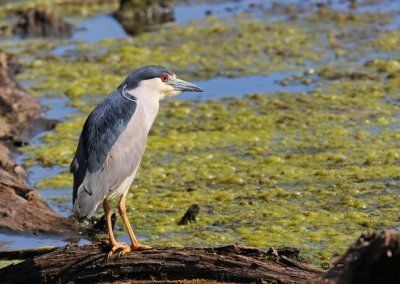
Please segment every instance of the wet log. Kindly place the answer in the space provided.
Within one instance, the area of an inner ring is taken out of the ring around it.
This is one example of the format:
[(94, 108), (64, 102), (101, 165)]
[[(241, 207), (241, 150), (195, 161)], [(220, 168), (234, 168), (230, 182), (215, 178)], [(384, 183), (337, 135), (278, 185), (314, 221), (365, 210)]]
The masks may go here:
[(382, 283), (400, 283), (400, 231), (384, 230), (382, 231), (368, 231), (362, 234), (356, 242), (350, 247), (346, 253), (333, 264), (333, 266), (319, 283)]
[(41, 114), (41, 107), (37, 100), (25, 92), (17, 83), (12, 76), (14, 72), (18, 72), (18, 65), (15, 61), (15, 57), (11, 57), (3, 53), (0, 53), (0, 205), (0, 231), (38, 234), (42, 233), (62, 235), (68, 234), (70, 236), (72, 232), (78, 232), (79, 227), (76, 222), (60, 216), (52, 210), (49, 207), (43, 200), (38, 192), (29, 186), (26, 180), (26, 173), (25, 169), (11, 158), (13, 149), (28, 142), (30, 136), (38, 130), (49, 128), (54, 122), (48, 121), (43, 118)]
[(24, 260), (33, 258), (33, 257), (42, 255), (48, 253), (52, 252), (58, 249), (57, 247), (45, 247), (41, 248), (26, 249), (18, 250), (4, 250), (0, 251), (0, 260)]
[(173, 13), (173, 8), (174, 0), (144, 0), (120, 0), (120, 5), (118, 11), (116, 11), (115, 15), (117, 19), (121, 24), (127, 33), (134, 35), (141, 32), (149, 30), (156, 25), (172, 21), (174, 20)]
[(70, 37), (72, 32), (72, 26), (66, 22), (58, 16), (51, 10), (47, 8), (30, 8), (20, 13), (20, 17), (15, 27), (15, 31), (25, 37)]
[[(68, 237), (76, 236), (79, 231), (79, 225), (74, 221), (60, 216), (50, 208), (43, 200), (38, 192), (29, 186), (23, 178), (18, 175), (18, 171), (24, 171), (20, 165), (13, 165), (11, 171), (6, 170), (1, 166), (4, 160), (0, 160), (0, 202), (2, 205), (0, 208), (0, 230), (12, 233), (18, 233), (39, 235), (46, 234), (58, 235)], [(0, 151), (7, 152), (7, 148), (0, 144)]]
[(170, 281), (189, 282), (196, 279), (208, 281), (210, 280), (235, 283), (263, 282), (272, 283), (303, 283), (322, 276), (323, 272), (312, 268), (298, 261), (284, 256), (284, 251), (278, 251), (271, 249), (267, 251), (254, 248), (232, 245), (214, 248), (154, 248), (130, 253), (121, 257), (115, 254), (108, 260), (108, 247), (103, 243), (98, 242), (90, 245), (82, 246), (70, 245), (44, 255), (35, 257), (18, 264), (11, 265), (0, 270), (0, 278), (3, 283), (118, 283), (125, 281), (145, 283), (165, 283)]
[(21, 88), (12, 75), (19, 72), (22, 67), (18, 62), (16, 56), (4, 54), (0, 52), (0, 140), (2, 141), (11, 142), (17, 146), (27, 143), (31, 135), (40, 129), (54, 127), (54, 122), (48, 121), (43, 118), (41, 107), (38, 101)]

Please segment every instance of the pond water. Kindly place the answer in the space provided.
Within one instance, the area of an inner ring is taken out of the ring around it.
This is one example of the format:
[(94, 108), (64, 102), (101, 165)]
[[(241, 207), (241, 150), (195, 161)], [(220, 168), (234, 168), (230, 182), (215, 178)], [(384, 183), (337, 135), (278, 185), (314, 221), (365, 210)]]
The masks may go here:
[[(235, 97), (242, 97), (249, 93), (301, 92), (307, 92), (313, 89), (317, 85), (292, 84), (284, 87), (280, 82), (286, 78), (302, 72), (300, 71), (288, 71), (272, 73), (266, 76), (257, 75), (244, 77), (234, 78), (218, 77), (203, 81), (194, 81), (194, 83), (203, 87), (206, 91), (205, 93), (196, 94), (192, 93), (183, 93), (179, 99), (186, 100), (198, 100), (203, 101), (211, 99), (217, 99), (228, 96)], [(53, 210), (65, 217), (71, 216), (72, 206), (70, 199), (71, 191), (70, 187), (65, 189), (44, 189), (40, 190), (40, 194)], [(14, 249), (35, 247), (45, 245), (64, 246), (70, 241), (57, 240), (46, 238), (39, 238), (26, 236), (22, 237), (17, 237), (0, 234), (0, 240), (4, 240), (2, 247)], [(65, 98), (40, 98), (41, 104), (49, 109), (45, 113), (45, 117), (61, 121), (65, 121), (69, 115), (77, 114), (77, 109), (67, 105), (69, 99)], [(28, 168), (29, 175), (28, 180), (30, 184), (35, 185), (44, 179), (64, 172), (65, 168), (59, 166), (55, 166), (50, 168), (37, 165)], [(31, 143), (37, 145), (43, 144), (41, 138), (47, 132), (40, 132), (31, 139)], [(18, 163), (23, 163), (26, 155), (21, 155), (16, 158)], [(122, 241), (129, 242), (129, 237), (127, 235), (119, 237)], [(104, 24), (108, 23), (109, 18), (103, 16), (99, 19), (106, 19)], [(138, 237), (146, 240), (146, 236), (139, 233)], [(84, 244), (89, 242), (83, 239), (78, 244)], [(57, 198), (62, 198), (60, 202)], [(87, 26), (88, 32), (90, 26)], [(68, 197), (66, 201), (64, 197)]]
[[(194, 81), (194, 83), (203, 87), (206, 91), (205, 93), (182, 93), (179, 97), (180, 100), (188, 100), (205, 101), (211, 99), (219, 99), (225, 97), (242, 97), (247, 94), (252, 93), (298, 92), (308, 92), (317, 86), (314, 84), (307, 85), (301, 84), (292, 84), (284, 87), (280, 82), (286, 78), (302, 72), (296, 71), (288, 71), (286, 72), (280, 72), (272, 73), (266, 76), (257, 75), (244, 77), (234, 78), (219, 77), (204, 81)], [(41, 104), (49, 109), (44, 113), (46, 118), (53, 119), (60, 121), (65, 121), (68, 117), (77, 113), (77, 109), (67, 105), (69, 100), (66, 98), (40, 98)], [(40, 190), (42, 196), (51, 206), (55, 211), (64, 216), (69, 216), (72, 208), (70, 202), (60, 207), (59, 202), (55, 202), (50, 199), (52, 197), (58, 197), (70, 195), (70, 189), (57, 190), (47, 189)], [(30, 184), (34, 185), (46, 178), (57, 175), (65, 171), (65, 167), (55, 166), (50, 168), (37, 165), (28, 168), (29, 175), (28, 180)], [(37, 145), (44, 145), (41, 139), (47, 132), (40, 132), (31, 138), (30, 143)], [(16, 158), (17, 162), (23, 164), (26, 155), (21, 155)]]
[[(50, 82), (69, 96), (57, 98), (39, 95), (46, 117), (61, 121), (60, 128), (50, 133), (39, 133), (30, 141), (34, 145), (42, 145), (57, 153), (58, 136), (68, 141), (61, 146), (68, 152), (73, 145), (71, 136), (63, 136), (64, 129), (78, 136), (82, 120), (102, 92), (116, 85), (120, 78), (108, 73), (123, 73), (131, 67), (123, 62), (145, 59), (152, 60), (146, 49), (151, 48), (158, 62), (166, 62), (184, 70), (199, 70), (190, 74), (207, 92), (198, 94), (188, 93), (166, 101), (154, 128), (133, 194), (129, 196), (130, 217), (134, 221), (139, 237), (149, 242), (164, 245), (208, 245), (241, 241), (247, 244), (261, 247), (284, 244), (297, 246), (306, 254), (307, 260), (315, 264), (322, 260), (331, 260), (364, 228), (399, 227), (395, 204), (398, 193), (396, 176), (399, 156), (396, 137), (398, 130), (398, 105), (390, 103), (400, 98), (397, 81), (385, 80), (390, 76), (395, 77), (399, 69), (396, 34), (385, 33), (399, 28), (399, 7), (391, 0), (369, 5), (361, 1), (356, 9), (349, 9), (348, 1), (329, 1), (333, 10), (317, 12), (316, 1), (284, 1), (279, 4), (255, 0), (175, 5), (176, 24), (172, 25), (158, 37), (153, 33), (138, 37), (144, 45), (124, 39), (130, 38), (109, 13), (98, 15), (79, 22), (71, 40), (62, 42), (50, 51), (54, 55), (61, 55), (79, 48), (79, 41), (104, 49), (104, 54), (92, 58), (83, 56), (78, 67), (67, 63), (64, 71), (73, 86)], [(42, 161), (29, 168), (29, 182), (34, 185), (52, 176), (61, 175), (68, 169), (67, 161), (55, 156), (53, 162), (45, 154), (35, 154)], [(71, 215), (70, 184), (44, 188), (39, 191), (53, 209), (65, 217)], [(64, 245), (67, 241), (0, 235), (3, 247), (16, 248), (43, 245)], [(202, 204), (202, 216), (198, 226), (179, 228), (175, 226), (177, 215), (186, 209), (192, 199)], [(190, 21), (204, 18), (207, 14), (226, 19), (220, 20), (208, 17), (198, 28)], [(101, 86), (90, 98), (79, 95), (90, 87)], [(222, 23), (246, 12), (250, 12), (227, 28)], [(194, 49), (194, 54), (175, 58), (174, 48), (183, 53)], [(113, 67), (113, 62), (123, 70), (105, 70), (97, 65)], [(29, 161), (30, 152), (17, 158), (17, 162)], [(119, 239), (129, 241), (125, 232), (118, 228)], [(221, 76), (217, 69), (232, 71), (229, 77)], [(210, 38), (200, 38), (196, 37), (196, 31), (204, 32)], [(187, 67), (175, 63), (180, 60), (187, 60)], [(295, 18), (290, 12), (294, 9), (301, 11)], [(35, 82), (25, 80), (25, 87), (31, 87)], [(106, 43), (102, 39), (115, 39), (117, 43)], [(245, 17), (255, 17), (252, 23), (245, 22)], [(196, 54), (202, 54), (203, 58), (191, 61)], [(293, 5), (285, 11), (280, 5)], [(141, 54), (140, 58), (130, 57), (133, 53)], [(48, 68), (60, 72), (49, 62)], [(216, 35), (224, 36), (224, 42), (220, 41)], [(99, 82), (97, 74), (106, 78)], [(172, 58), (163, 58), (166, 51)], [(248, 66), (257, 66), (256, 73)], [(392, 13), (384, 16), (373, 13)], [(207, 60), (209, 55), (212, 59), (211, 65)]]
[[(303, 71), (303, 70), (271, 73), (265, 76), (257, 75), (235, 78), (219, 77), (201, 81), (193, 81), (207, 91), (200, 94), (184, 93), (179, 97), (183, 100), (201, 100), (216, 99), (228, 96), (235, 97), (242, 97), (249, 93), (300, 92), (310, 91), (316, 85), (292, 84), (284, 87), (280, 82), (286, 78)], [(89, 44), (99, 42), (104, 39), (116, 39), (130, 37), (111, 14), (102, 14), (79, 22), (75, 25), (75, 30), (71, 38), (72, 42), (79, 41)], [(176, 21), (183, 25), (192, 20), (203, 18), (207, 11), (213, 11), (213, 16), (224, 16), (242, 13), (249, 10), (249, 4), (261, 4), (265, 1), (244, 1), (229, 1), (213, 4), (177, 4), (174, 11)], [(40, 103), (47, 109), (44, 113), (46, 118), (61, 121), (65, 121), (69, 116), (77, 113), (77, 109), (68, 105), (69, 98), (55, 98), (39, 97)], [(0, 234), (1, 246), (7, 248), (27, 248), (48, 245), (60, 246), (65, 245), (68, 241), (57, 240), (24, 236), (12, 236)], [(65, 202), (53, 201), (59, 197), (70, 196), (70, 189), (44, 189), (39, 192), (53, 210), (65, 217), (70, 216), (72, 207), (69, 200)], [(28, 180), (30, 184), (34, 185), (46, 178), (62, 173), (66, 168), (55, 166), (50, 168), (37, 165), (28, 168)], [(67, 44), (59, 46), (52, 50), (52, 54), (59, 56), (68, 51), (72, 51), (76, 48), (76, 44)], [(30, 143), (36, 145), (44, 144), (41, 139), (46, 132), (40, 132), (31, 138)], [(35, 81), (30, 80), (21, 82), (23, 87), (29, 87)], [(17, 162), (23, 164), (25, 159), (25, 155), (20, 155), (15, 158)], [(122, 236), (123, 241), (128, 241), (128, 236)], [(88, 242), (82, 239), (81, 243)]]
[(316, 84), (311, 84), (307, 85), (301, 84), (291, 84), (284, 87), (281, 83), (283, 80), (296, 74), (302, 74), (301, 70), (296, 71), (278, 72), (268, 74), (267, 76), (256, 75), (244, 77), (232, 78), (220, 77), (214, 78), (204, 81), (195, 81), (195, 83), (204, 88), (206, 92), (197, 94), (191, 93), (185, 93), (180, 96), (180, 99), (197, 100), (219, 99), (223, 97), (242, 97), (247, 94), (254, 93), (265, 93), (288, 92), (307, 92), (316, 87)]
[[(52, 238), (46, 238), (36, 237), (34, 238), (31, 236), (16, 235), (0, 234), (0, 249), (22, 249), (39, 247), (48, 246), (65, 246), (70, 242), (63, 240), (59, 240)], [(84, 245), (90, 242), (82, 239), (78, 244)]]

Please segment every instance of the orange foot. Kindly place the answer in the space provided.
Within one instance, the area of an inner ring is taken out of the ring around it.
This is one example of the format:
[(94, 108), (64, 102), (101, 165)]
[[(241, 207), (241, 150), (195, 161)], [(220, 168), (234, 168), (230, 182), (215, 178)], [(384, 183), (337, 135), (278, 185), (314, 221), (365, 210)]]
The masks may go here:
[(151, 249), (151, 247), (149, 246), (137, 244), (132, 244), (131, 246), (123, 249), (122, 252), (119, 253), (119, 256), (122, 256), (132, 251), (139, 250)]
[(111, 251), (109, 252), (108, 257), (109, 259), (113, 254), (113, 253), (119, 249), (123, 249), (121, 250), (124, 251), (127, 249), (131, 249), (130, 248), (126, 243), (122, 242), (114, 242), (116, 243), (112, 243)]

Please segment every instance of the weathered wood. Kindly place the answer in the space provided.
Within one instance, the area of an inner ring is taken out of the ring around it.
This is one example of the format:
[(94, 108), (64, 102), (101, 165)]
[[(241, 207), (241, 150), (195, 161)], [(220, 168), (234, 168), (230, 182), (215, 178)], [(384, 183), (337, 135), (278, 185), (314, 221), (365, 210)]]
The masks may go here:
[(18, 64), (15, 57), (0, 53), (0, 205), (0, 231), (14, 232), (26, 234), (53, 234), (67, 236), (79, 231), (79, 225), (72, 220), (60, 216), (50, 208), (43, 200), (38, 192), (29, 186), (26, 180), (26, 172), (24, 168), (13, 160), (11, 149), (15, 146), (19, 146), (28, 142), (31, 135), (39, 129), (47, 128), (49, 122), (41, 117), (41, 108), (39, 102), (24, 91), (17, 83), (12, 76), (14, 72), (18, 71)]
[(25, 249), (19, 250), (4, 250), (0, 251), (0, 260), (23, 260), (28, 259), (48, 253), (52, 252), (58, 249), (57, 247), (48, 247), (44, 248)]
[(115, 15), (117, 19), (121, 24), (126, 31), (130, 34), (137, 34), (150, 29), (153, 26), (164, 23), (169, 22), (174, 20), (173, 14), (173, 10), (174, 0), (120, 0), (120, 6)]
[(55, 14), (51, 9), (47, 8), (30, 8), (22, 12), (18, 21), (15, 27), (15, 31), (21, 34), (26, 37), (28, 36), (33, 37), (67, 37), (71, 36), (72, 32), (72, 26), (66, 22), (60, 17)]
[(73, 245), (64, 247), (50, 253), (27, 260), (21, 263), (9, 266), (0, 270), (0, 277), (2, 283), (66, 283), (70, 282), (77, 283), (112, 283), (130, 280), (151, 283), (158, 281), (170, 281), (199, 279), (241, 283), (250, 282), (287, 283), (303, 283), (322, 276), (324, 272), (312, 268), (300, 262), (284, 256), (275, 250), (264, 251), (259, 249), (232, 245), (215, 248), (155, 248), (147, 250), (133, 252), (121, 257), (115, 254), (111, 258), (107, 259), (108, 248), (102, 243), (95, 243), (90, 245), (80, 246)]
[[(126, 282), (145, 283), (197, 283), (193, 280), (206, 281), (217, 281), (233, 283), (259, 282), (274, 283), (392, 283), (400, 283), (400, 232), (388, 230), (382, 231), (369, 231), (363, 234), (349, 249), (344, 256), (338, 259), (326, 274), (320, 270), (314, 269), (296, 260), (290, 259), (287, 255), (295, 256), (299, 253), (296, 249), (287, 248), (280, 250), (270, 249), (266, 251), (254, 248), (233, 245), (215, 248), (155, 248), (147, 250), (133, 252), (120, 258), (116, 253), (111, 259), (107, 258), (108, 248), (105, 244), (100, 242), (85, 246), (70, 245), (42, 255), (36, 254), (30, 259), (18, 264), (11, 265), (0, 270), (1, 283), (122, 283)], [(21, 253), (13, 251), (13, 255)]]
[(345, 254), (335, 262), (332, 268), (328, 271), (323, 280), (317, 283), (361, 283), (366, 284), (371, 283), (400, 283), (400, 232), (391, 230), (384, 230), (382, 231), (368, 231), (362, 234), (358, 240), (351, 246)]

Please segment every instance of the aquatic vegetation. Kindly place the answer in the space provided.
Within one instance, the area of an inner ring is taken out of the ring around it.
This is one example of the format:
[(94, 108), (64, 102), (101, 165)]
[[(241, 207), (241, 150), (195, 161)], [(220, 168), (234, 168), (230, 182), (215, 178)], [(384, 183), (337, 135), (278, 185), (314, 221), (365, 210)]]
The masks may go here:
[[(139, 232), (153, 245), (213, 245), (231, 242), (240, 242), (256, 246), (278, 246), (282, 244), (299, 247), (306, 252), (306, 258), (311, 261), (310, 254), (325, 260), (340, 253), (363, 229), (398, 226), (398, 192), (395, 181), (399, 171), (400, 151), (397, 146), (400, 132), (396, 127), (399, 123), (395, 116), (400, 107), (382, 100), (385, 96), (384, 85), (371, 81), (343, 81), (330, 83), (327, 87), (308, 94), (302, 93), (254, 94), (241, 99), (225, 99), (206, 102), (168, 101), (162, 103), (160, 114), (150, 135), (146, 153), (128, 199), (129, 215)], [(72, 156), (83, 121), (80, 117), (58, 126), (55, 132), (44, 136), (45, 146), (33, 148), (34, 158), (46, 165), (68, 165), (70, 160), (64, 158), (64, 152)], [(189, 206), (194, 203), (200, 204), (199, 222), (182, 228), (176, 224)], [(59, 176), (44, 183), (48, 187), (58, 187)], [(62, 175), (61, 180), (67, 179), (67, 175)]]
[(22, 262), (22, 260), (1, 260), (0, 263), (0, 269), (12, 264), (16, 264)]
[(396, 29), (398, 30), (391, 30), (383, 32), (380, 36), (372, 41), (372, 42), (375, 48), (382, 49), (385, 51), (399, 51), (400, 49), (400, 30)]
[[(296, 69), (304, 65), (307, 60), (318, 60), (323, 56), (314, 50), (313, 44), (315, 44), (313, 36), (295, 26), (282, 23), (260, 23), (243, 20), (226, 23), (217, 19), (211, 18), (199, 24), (186, 27), (166, 27), (158, 33), (144, 33), (133, 39), (129, 38), (115, 41), (105, 40), (97, 44), (80, 44), (74, 58), (64, 61), (60, 65), (60, 59), (54, 58), (49, 60), (48, 56), (38, 57), (28, 64), (31, 68), (19, 77), (20, 80), (32, 78), (38, 78), (38, 82), (29, 89), (33, 95), (60, 95), (64, 94), (74, 99), (88, 95), (96, 96), (103, 95), (114, 88), (128, 72), (143, 65), (156, 64), (167, 66), (174, 70), (177, 74), (184, 73), (188, 79), (207, 79), (216, 76), (237, 76), (257, 74), (265, 74), (270, 72)], [(46, 76), (52, 74), (57, 76)]]
[[(97, 44), (79, 44), (72, 53), (61, 56), (36, 55), (32, 60), (24, 47), (19, 50), (27, 60), (28, 71), (18, 76), (20, 80), (35, 80), (28, 90), (38, 96), (69, 96), (71, 104), (80, 110), (81, 114), (69, 118), (43, 137), (43, 145), (26, 146), (27, 165), (64, 166), (66, 172), (37, 183), (40, 188), (69, 188), (73, 178), (67, 172), (85, 118), (98, 100), (112, 90), (130, 70), (149, 63), (169, 66), (178, 74), (185, 74), (188, 80), (208, 79), (218, 75), (234, 77), (288, 70), (300, 70), (298, 75), (283, 81), (282, 85), (316, 83), (317, 88), (308, 93), (270, 93), (265, 85), (265, 93), (249, 94), (243, 98), (227, 98), (205, 102), (171, 100), (162, 102), (159, 115), (149, 136), (148, 147), (128, 199), (128, 214), (138, 233), (151, 245), (185, 245), (206, 246), (238, 242), (259, 247), (292, 246), (300, 248), (305, 259), (315, 264), (332, 259), (339, 254), (365, 229), (395, 228), (400, 225), (399, 192), (397, 182), (400, 170), (399, 126), (400, 68), (397, 39), (398, 30), (384, 30), (394, 15), (378, 13), (354, 13), (324, 10), (282, 22), (269, 22), (265, 19), (255, 21), (250, 17), (237, 17), (232, 20), (211, 18), (182, 27), (171, 25), (165, 27), (158, 33), (145, 33), (133, 38), (117, 40), (105, 40)], [(184, 227), (176, 224), (193, 202), (201, 206), (197, 222)]]
[(66, 15), (72, 20), (76, 20), (80, 18), (85, 17), (103, 12), (110, 12), (118, 8), (118, 1), (106, 1), (103, 3), (94, 3), (97, 1), (85, 1), (83, 4), (81, 1), (71, 0), (55, 0), (50, 1), (42, 0), (29, 0), (27, 1), (9, 1), (8, 3), (0, 5), (0, 18), (5, 19), (9, 18), (13, 15), (16, 15), (19, 11), (31, 8), (50, 8), (54, 10), (59, 14)]

